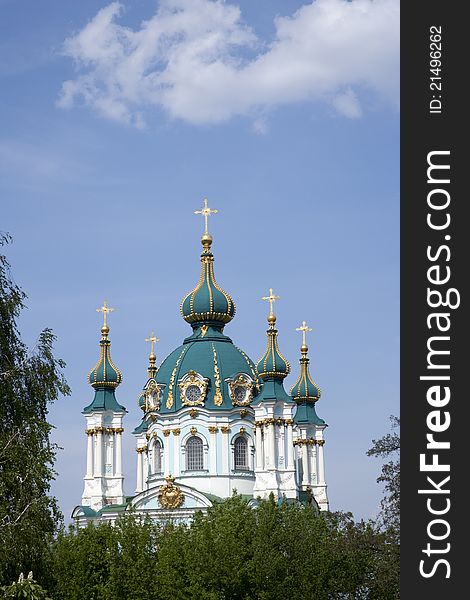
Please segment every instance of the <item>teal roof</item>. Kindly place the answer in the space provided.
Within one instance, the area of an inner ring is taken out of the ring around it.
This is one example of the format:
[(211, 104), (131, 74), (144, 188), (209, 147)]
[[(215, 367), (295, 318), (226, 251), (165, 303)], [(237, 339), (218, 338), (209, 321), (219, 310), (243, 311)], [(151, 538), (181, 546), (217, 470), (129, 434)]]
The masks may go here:
[(87, 413), (95, 411), (106, 411), (108, 410), (116, 412), (126, 412), (126, 409), (118, 403), (115, 396), (115, 392), (113, 389), (103, 388), (95, 389), (94, 399), (88, 406), (84, 408), (83, 413)]
[(135, 434), (137, 434), (145, 432), (149, 429), (149, 422), (144, 418), (143, 418), (140, 424), (136, 427), (132, 433)]
[(179, 384), (182, 378), (192, 371), (208, 381), (203, 407), (212, 410), (226, 410), (234, 407), (229, 392), (227, 379), (239, 373), (246, 373), (253, 381), (257, 381), (256, 369), (251, 359), (241, 350), (235, 346), (230, 338), (223, 334), (222, 328), (211, 325), (205, 325), (198, 327), (194, 326), (193, 334), (184, 340), (183, 344), (174, 350), (163, 362), (158, 369), (156, 377), (157, 383), (165, 385), (161, 399), (160, 414), (176, 412), (183, 407), (183, 400), (180, 394)]
[(262, 381), (260, 393), (253, 403), (254, 404), (259, 404), (263, 402), (275, 402), (280, 401), (288, 403), (292, 403), (292, 399), (286, 392), (284, 389), (282, 380), (271, 377)]
[(122, 380), (122, 374), (112, 361), (110, 354), (110, 349), (111, 343), (108, 338), (109, 326), (105, 325), (101, 328), (102, 336), (100, 343), (100, 356), (98, 362), (88, 375), (88, 380), (90, 384), (95, 390), (95, 395), (93, 401), (82, 411), (85, 413), (96, 411), (110, 410), (116, 412), (126, 412), (126, 409), (117, 402), (115, 395), (115, 390)]
[(199, 281), (195, 288), (183, 298), (180, 309), (184, 319), (189, 323), (196, 326), (203, 324), (223, 325), (231, 321), (235, 314), (236, 308), (233, 300), (216, 282), (213, 268), (214, 258), (210, 249), (212, 241), (211, 236), (207, 234), (202, 237), (204, 250), (201, 256), (201, 272)]
[(315, 408), (315, 404), (308, 401), (304, 400), (297, 404), (297, 409), (294, 418), (294, 422), (300, 425), (303, 424), (307, 425), (311, 424), (318, 425), (326, 425), (325, 421), (318, 417)]

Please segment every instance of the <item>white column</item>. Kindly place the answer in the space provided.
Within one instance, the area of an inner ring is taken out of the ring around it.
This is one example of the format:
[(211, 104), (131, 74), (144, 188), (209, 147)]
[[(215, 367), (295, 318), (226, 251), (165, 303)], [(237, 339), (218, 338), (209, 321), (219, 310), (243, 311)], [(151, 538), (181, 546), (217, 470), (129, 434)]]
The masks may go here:
[(286, 465), (286, 460), (285, 453), (286, 455), (285, 442), (285, 425), (281, 423), (278, 427), (278, 441), (277, 446), (278, 456), (277, 467), (285, 469)]
[(311, 457), (310, 458), (310, 481), (312, 485), (316, 484), (317, 482), (317, 456), (316, 445), (312, 445), (310, 448)]
[(137, 451), (137, 483), (136, 492), (138, 493), (142, 491), (143, 487), (142, 474), (143, 474), (142, 455), (142, 450), (144, 449), (138, 448)]
[(142, 483), (142, 487), (145, 488), (147, 487), (148, 477), (148, 464), (149, 466), (148, 457), (148, 445), (145, 449), (143, 453), (143, 472)]
[(102, 430), (98, 429), (96, 437), (96, 451), (95, 456), (96, 460), (95, 469), (95, 477), (103, 477), (103, 441)]
[(175, 477), (179, 477), (180, 473), (180, 435), (179, 431), (174, 430), (173, 433), (173, 471), (172, 475)]
[(309, 483), (309, 475), (308, 452), (308, 445), (304, 443), (302, 445), (302, 464), (303, 470), (302, 483), (302, 487), (307, 486)]
[(169, 430), (167, 435), (166, 436), (164, 432), (164, 437), (163, 458), (164, 458), (163, 462), (164, 466), (163, 470), (163, 474), (166, 478), (170, 473), (170, 445), (171, 447), (170, 441)]
[(86, 478), (92, 478), (93, 476), (93, 434), (89, 433), (87, 433), (87, 459)]
[(318, 453), (317, 451), (318, 459), (318, 483), (320, 484), (324, 484), (325, 482), (324, 465), (324, 460), (323, 441), (322, 439), (318, 445)]
[(264, 465), (263, 462), (263, 449), (262, 430), (260, 425), (255, 428), (255, 441), (256, 465), (256, 469), (259, 470), (263, 469)]
[(289, 422), (287, 425), (287, 447), (286, 468), (292, 468), (293, 464), (294, 457), (293, 434), (292, 423)]
[(267, 463), (266, 468), (275, 468), (276, 462), (275, 440), (274, 423), (270, 423), (267, 427), (268, 439), (267, 449), (268, 453), (267, 459)]
[(227, 426), (226, 428), (222, 429), (222, 475), (228, 475), (230, 471), (230, 460), (228, 440), (229, 438), (229, 431)]
[(115, 469), (115, 473), (118, 477), (122, 476), (122, 431), (118, 430), (115, 435), (115, 450), (116, 454)]
[(217, 475), (217, 427), (211, 425), (209, 428), (210, 435), (210, 439), (209, 444), (210, 442), (209, 455), (209, 471), (211, 475)]

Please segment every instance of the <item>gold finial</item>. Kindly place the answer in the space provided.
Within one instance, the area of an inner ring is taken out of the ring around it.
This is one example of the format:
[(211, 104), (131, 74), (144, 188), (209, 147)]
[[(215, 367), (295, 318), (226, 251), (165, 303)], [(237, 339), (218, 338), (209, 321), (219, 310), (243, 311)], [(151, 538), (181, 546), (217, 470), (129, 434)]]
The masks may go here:
[(152, 332), (150, 336), (150, 337), (145, 339), (145, 342), (150, 342), (151, 344), (151, 350), (150, 357), (155, 357), (154, 351), (155, 345), (155, 343), (160, 341), (160, 339), (155, 336), (154, 332)]
[(97, 308), (96, 311), (99, 312), (103, 313), (103, 319), (104, 319), (102, 328), (101, 329), (101, 330), (104, 336), (105, 335), (109, 332), (109, 328), (107, 324), (107, 313), (113, 312), (115, 309), (108, 306), (108, 304), (106, 300), (105, 300), (100, 308)]
[(262, 300), (269, 301), (270, 307), (270, 311), (268, 317), (268, 322), (273, 323), (276, 321), (275, 316), (273, 310), (273, 303), (281, 298), (277, 295), (274, 295), (273, 290), (271, 287), (269, 290), (269, 296), (262, 297)]
[(208, 227), (208, 217), (212, 215), (213, 214), (218, 213), (218, 209), (212, 209), (208, 207), (208, 199), (204, 197), (203, 203), (204, 201), (204, 206), (199, 210), (194, 211), (194, 214), (200, 214), (204, 217), (205, 221), (205, 225), (204, 236), (209, 236)]
[(305, 351), (307, 351), (308, 350), (306, 342), (306, 334), (311, 331), (312, 331), (312, 328), (308, 327), (306, 321), (303, 321), (300, 327), (296, 328), (296, 331), (302, 332), (303, 339), (302, 344), (302, 351), (305, 347)]

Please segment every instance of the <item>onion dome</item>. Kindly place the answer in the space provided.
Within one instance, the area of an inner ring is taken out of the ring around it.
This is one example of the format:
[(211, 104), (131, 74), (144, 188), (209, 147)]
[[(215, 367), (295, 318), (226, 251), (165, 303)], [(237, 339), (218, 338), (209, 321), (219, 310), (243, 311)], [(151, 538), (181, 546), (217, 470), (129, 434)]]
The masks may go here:
[(201, 273), (199, 281), (195, 288), (183, 298), (180, 308), (183, 318), (194, 327), (204, 325), (212, 325), (220, 327), (231, 321), (235, 314), (236, 308), (234, 301), (216, 282), (214, 274), (214, 258), (210, 248), (213, 240), (207, 229), (207, 217), (218, 211), (208, 208), (206, 199), (204, 199), (205, 206), (195, 213), (204, 215), (206, 222), (206, 228), (201, 240), (203, 251), (201, 255)]
[(111, 343), (108, 338), (109, 328), (106, 324), (101, 329), (102, 337), (100, 343), (100, 357), (94, 368), (89, 372), (88, 380), (91, 386), (96, 389), (101, 388), (116, 388), (122, 381), (122, 375), (118, 368), (114, 364), (110, 355), (110, 349)]
[(290, 364), (283, 356), (279, 350), (277, 338), (278, 332), (275, 326), (276, 322), (276, 318), (272, 308), (272, 303), (280, 297), (274, 296), (271, 288), (270, 295), (262, 299), (270, 301), (270, 311), (268, 317), (268, 321), (269, 327), (267, 331), (267, 335), (268, 339), (266, 351), (257, 364), (257, 371), (260, 378), (265, 379), (271, 377), (279, 379), (283, 379), (290, 373)]
[(122, 375), (120, 371), (113, 362), (110, 355), (110, 349), (111, 343), (108, 338), (109, 328), (106, 322), (106, 314), (115, 309), (110, 309), (105, 301), (104, 306), (96, 310), (104, 313), (104, 323), (101, 329), (102, 336), (100, 342), (100, 357), (94, 368), (90, 372), (88, 376), (88, 381), (95, 390), (95, 396), (93, 402), (83, 410), (85, 413), (97, 410), (112, 410), (116, 412), (122, 412), (127, 410), (118, 403), (115, 397), (115, 390), (122, 381)]
[(257, 364), (258, 377), (262, 380), (262, 387), (259, 395), (253, 404), (258, 404), (264, 402), (275, 402), (280, 401), (288, 403), (293, 401), (283, 388), (283, 381), (290, 371), (290, 365), (286, 358), (280, 352), (277, 339), (278, 332), (275, 327), (276, 321), (276, 317), (273, 312), (273, 302), (280, 298), (275, 296), (271, 288), (269, 296), (262, 298), (270, 302), (270, 311), (268, 317), (268, 322), (269, 326), (267, 332), (268, 341), (266, 351)]
[(326, 424), (323, 420), (318, 417), (315, 410), (315, 404), (319, 399), (321, 395), (321, 391), (310, 375), (309, 367), (308, 348), (306, 341), (306, 333), (312, 330), (307, 325), (304, 320), (301, 326), (296, 330), (302, 332), (303, 336), (303, 341), (301, 346), (300, 373), (298, 378), (290, 390), (290, 394), (292, 398), (297, 404), (297, 411), (294, 419), (297, 424)]

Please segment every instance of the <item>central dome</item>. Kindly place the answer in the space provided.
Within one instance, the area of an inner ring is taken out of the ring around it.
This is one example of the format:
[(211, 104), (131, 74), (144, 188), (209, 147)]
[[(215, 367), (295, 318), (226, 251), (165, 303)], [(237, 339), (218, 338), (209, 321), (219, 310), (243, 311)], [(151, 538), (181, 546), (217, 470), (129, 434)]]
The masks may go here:
[[(211, 410), (229, 410), (233, 408), (233, 402), (230, 395), (229, 382), (237, 375), (241, 373), (246, 374), (253, 382), (257, 384), (257, 375), (255, 366), (251, 359), (241, 350), (234, 345), (231, 339), (223, 334), (219, 328), (208, 326), (202, 326), (195, 329), (192, 335), (184, 340), (183, 344), (177, 348), (163, 361), (158, 370), (156, 378), (158, 384), (165, 384), (159, 414), (175, 412), (186, 406), (191, 406), (188, 398), (194, 401), (194, 405)], [(189, 387), (194, 387), (194, 380), (199, 390), (192, 389), (185, 393), (185, 381)]]

